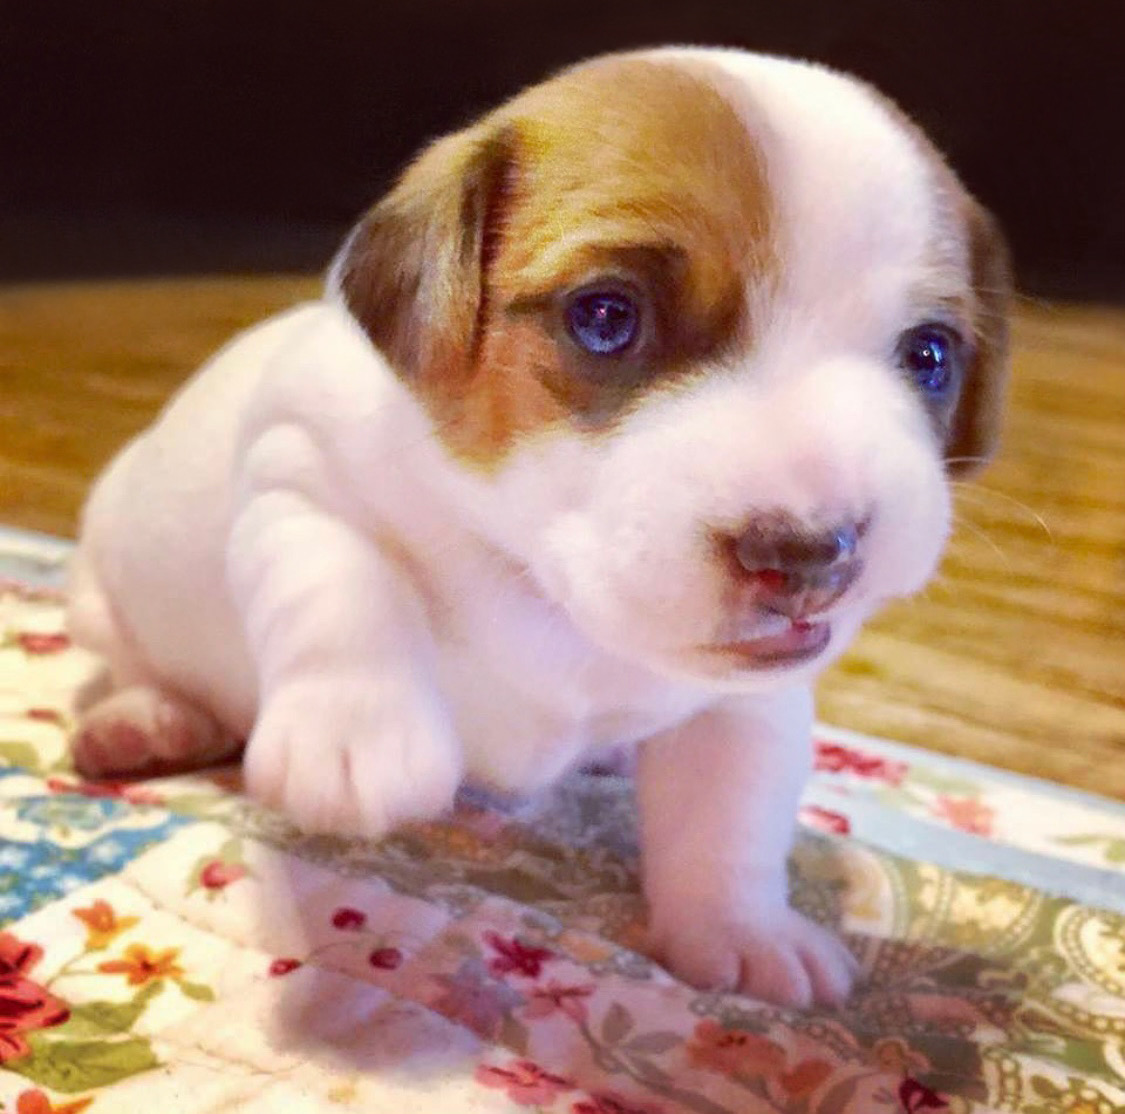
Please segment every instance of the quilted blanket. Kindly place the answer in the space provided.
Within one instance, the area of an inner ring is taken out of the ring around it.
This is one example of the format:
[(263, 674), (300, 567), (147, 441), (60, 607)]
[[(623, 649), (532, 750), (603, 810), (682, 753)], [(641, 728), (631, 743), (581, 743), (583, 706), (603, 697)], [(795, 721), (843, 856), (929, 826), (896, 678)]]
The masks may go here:
[(22, 535), (0, 535), (0, 895), (0, 1110), (14, 1114), (203, 1114), (207, 1112), (549, 1112), (553, 1114), (871, 1114), (927, 1111), (1104, 1114), (1125, 1110), (1125, 815), (1121, 805), (825, 727), (818, 732), (816, 777), (807, 795), (791, 869), (794, 902), (815, 917), (840, 923), (865, 972), (857, 994), (841, 1012), (791, 1012), (735, 995), (695, 992), (645, 958), (629, 785), (617, 776), (575, 777), (545, 801), (515, 811), (466, 795), (449, 821), (414, 826), (379, 844), (305, 835), (244, 799), (234, 768), (135, 784), (80, 782), (66, 762), (73, 697), (92, 665), (63, 635), (56, 582), (64, 547)]

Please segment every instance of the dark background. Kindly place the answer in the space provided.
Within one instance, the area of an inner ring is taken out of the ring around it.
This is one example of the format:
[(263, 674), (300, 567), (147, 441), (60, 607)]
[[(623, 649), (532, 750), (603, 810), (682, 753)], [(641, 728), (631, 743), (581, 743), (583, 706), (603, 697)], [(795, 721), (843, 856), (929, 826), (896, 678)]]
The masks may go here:
[(1125, 299), (1125, 5), (1115, 0), (623, 0), (272, 0), (0, 0), (0, 277), (12, 279), (320, 268), (351, 219), (381, 191), (421, 142), (466, 120), (552, 69), (601, 50), (676, 41), (734, 45), (818, 59), (854, 71), (889, 92), (932, 133), (973, 191), (1000, 215), (1012, 241), (1022, 287), (1030, 293), (1111, 300)]

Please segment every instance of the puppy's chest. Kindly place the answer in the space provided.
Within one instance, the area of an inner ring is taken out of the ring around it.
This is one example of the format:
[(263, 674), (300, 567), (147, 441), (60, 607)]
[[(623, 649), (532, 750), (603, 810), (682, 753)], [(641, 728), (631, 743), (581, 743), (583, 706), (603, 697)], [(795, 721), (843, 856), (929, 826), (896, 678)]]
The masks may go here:
[(686, 718), (707, 701), (697, 688), (676, 684), (644, 668), (602, 651), (587, 641), (559, 611), (519, 585), (489, 575), (475, 583), (474, 590), (457, 592), (434, 617), (441, 686), (465, 750), (469, 775), (510, 791), (532, 790), (546, 784), (587, 755), (635, 743)]

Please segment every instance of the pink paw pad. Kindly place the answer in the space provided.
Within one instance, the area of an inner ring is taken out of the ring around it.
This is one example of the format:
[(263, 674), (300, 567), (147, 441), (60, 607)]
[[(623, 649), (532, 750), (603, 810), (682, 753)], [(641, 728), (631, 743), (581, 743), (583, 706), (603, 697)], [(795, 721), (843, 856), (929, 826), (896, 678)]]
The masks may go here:
[(90, 709), (84, 717), (71, 746), (77, 770), (89, 777), (145, 773), (206, 765), (231, 756), (237, 748), (215, 721), (194, 706), (154, 689), (137, 687), (116, 692)]

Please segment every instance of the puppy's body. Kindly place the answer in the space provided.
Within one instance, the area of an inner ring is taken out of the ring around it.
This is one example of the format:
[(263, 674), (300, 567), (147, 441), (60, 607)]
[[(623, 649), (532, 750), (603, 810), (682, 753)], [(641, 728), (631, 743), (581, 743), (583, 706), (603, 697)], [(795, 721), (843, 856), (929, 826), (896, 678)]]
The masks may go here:
[[(243, 334), (218, 354), (172, 401), (155, 426), (126, 447), (98, 482), (88, 501), (80, 548), (72, 569), (71, 621), (81, 639), (110, 658), (120, 682), (165, 684), (216, 716), (229, 740), (249, 739), (259, 708), (259, 678), (242, 619), (228, 587), (231, 536), (249, 441), (260, 458), (254, 463), (291, 479), (312, 502), (329, 506), (349, 527), (383, 548), (424, 611), (431, 633), (436, 686), (456, 728), (470, 776), (510, 791), (534, 791), (593, 749), (638, 741), (713, 699), (699, 684), (679, 683), (595, 646), (575, 629), (563, 610), (543, 599), (516, 560), (485, 540), (466, 516), (472, 487), (454, 472), (413, 397), (341, 306), (327, 301), (297, 307)], [(312, 582), (334, 554), (299, 550)], [(257, 414), (273, 442), (245, 429), (248, 414)], [(323, 638), (331, 640), (334, 614), (325, 611)], [(347, 605), (364, 608), (362, 581)], [(139, 501), (135, 493), (159, 491), (161, 501)], [(324, 825), (344, 820), (327, 814)]]
[(70, 617), (76, 638), (106, 655), (117, 691), (90, 710), (75, 746), (79, 763), (92, 773), (219, 757), (245, 737), (248, 786), (307, 826), (380, 834), (400, 820), (442, 811), (464, 775), (517, 792), (539, 788), (597, 749), (641, 743), (638, 782), (654, 945), (680, 975), (788, 1001), (836, 1000), (848, 990), (853, 966), (839, 942), (786, 907), (783, 862), (809, 758), (810, 681), (882, 600), (916, 590), (933, 571), (949, 526), (944, 458), (981, 457), (991, 451), (1004, 358), (1002, 257), (987, 222), (925, 141), (864, 86), (814, 67), (732, 52), (678, 51), (606, 58), (561, 75), (430, 150), (355, 231), (334, 265), (325, 302), (298, 308), (245, 334), (217, 356), (100, 480), (88, 504), (75, 568)]

